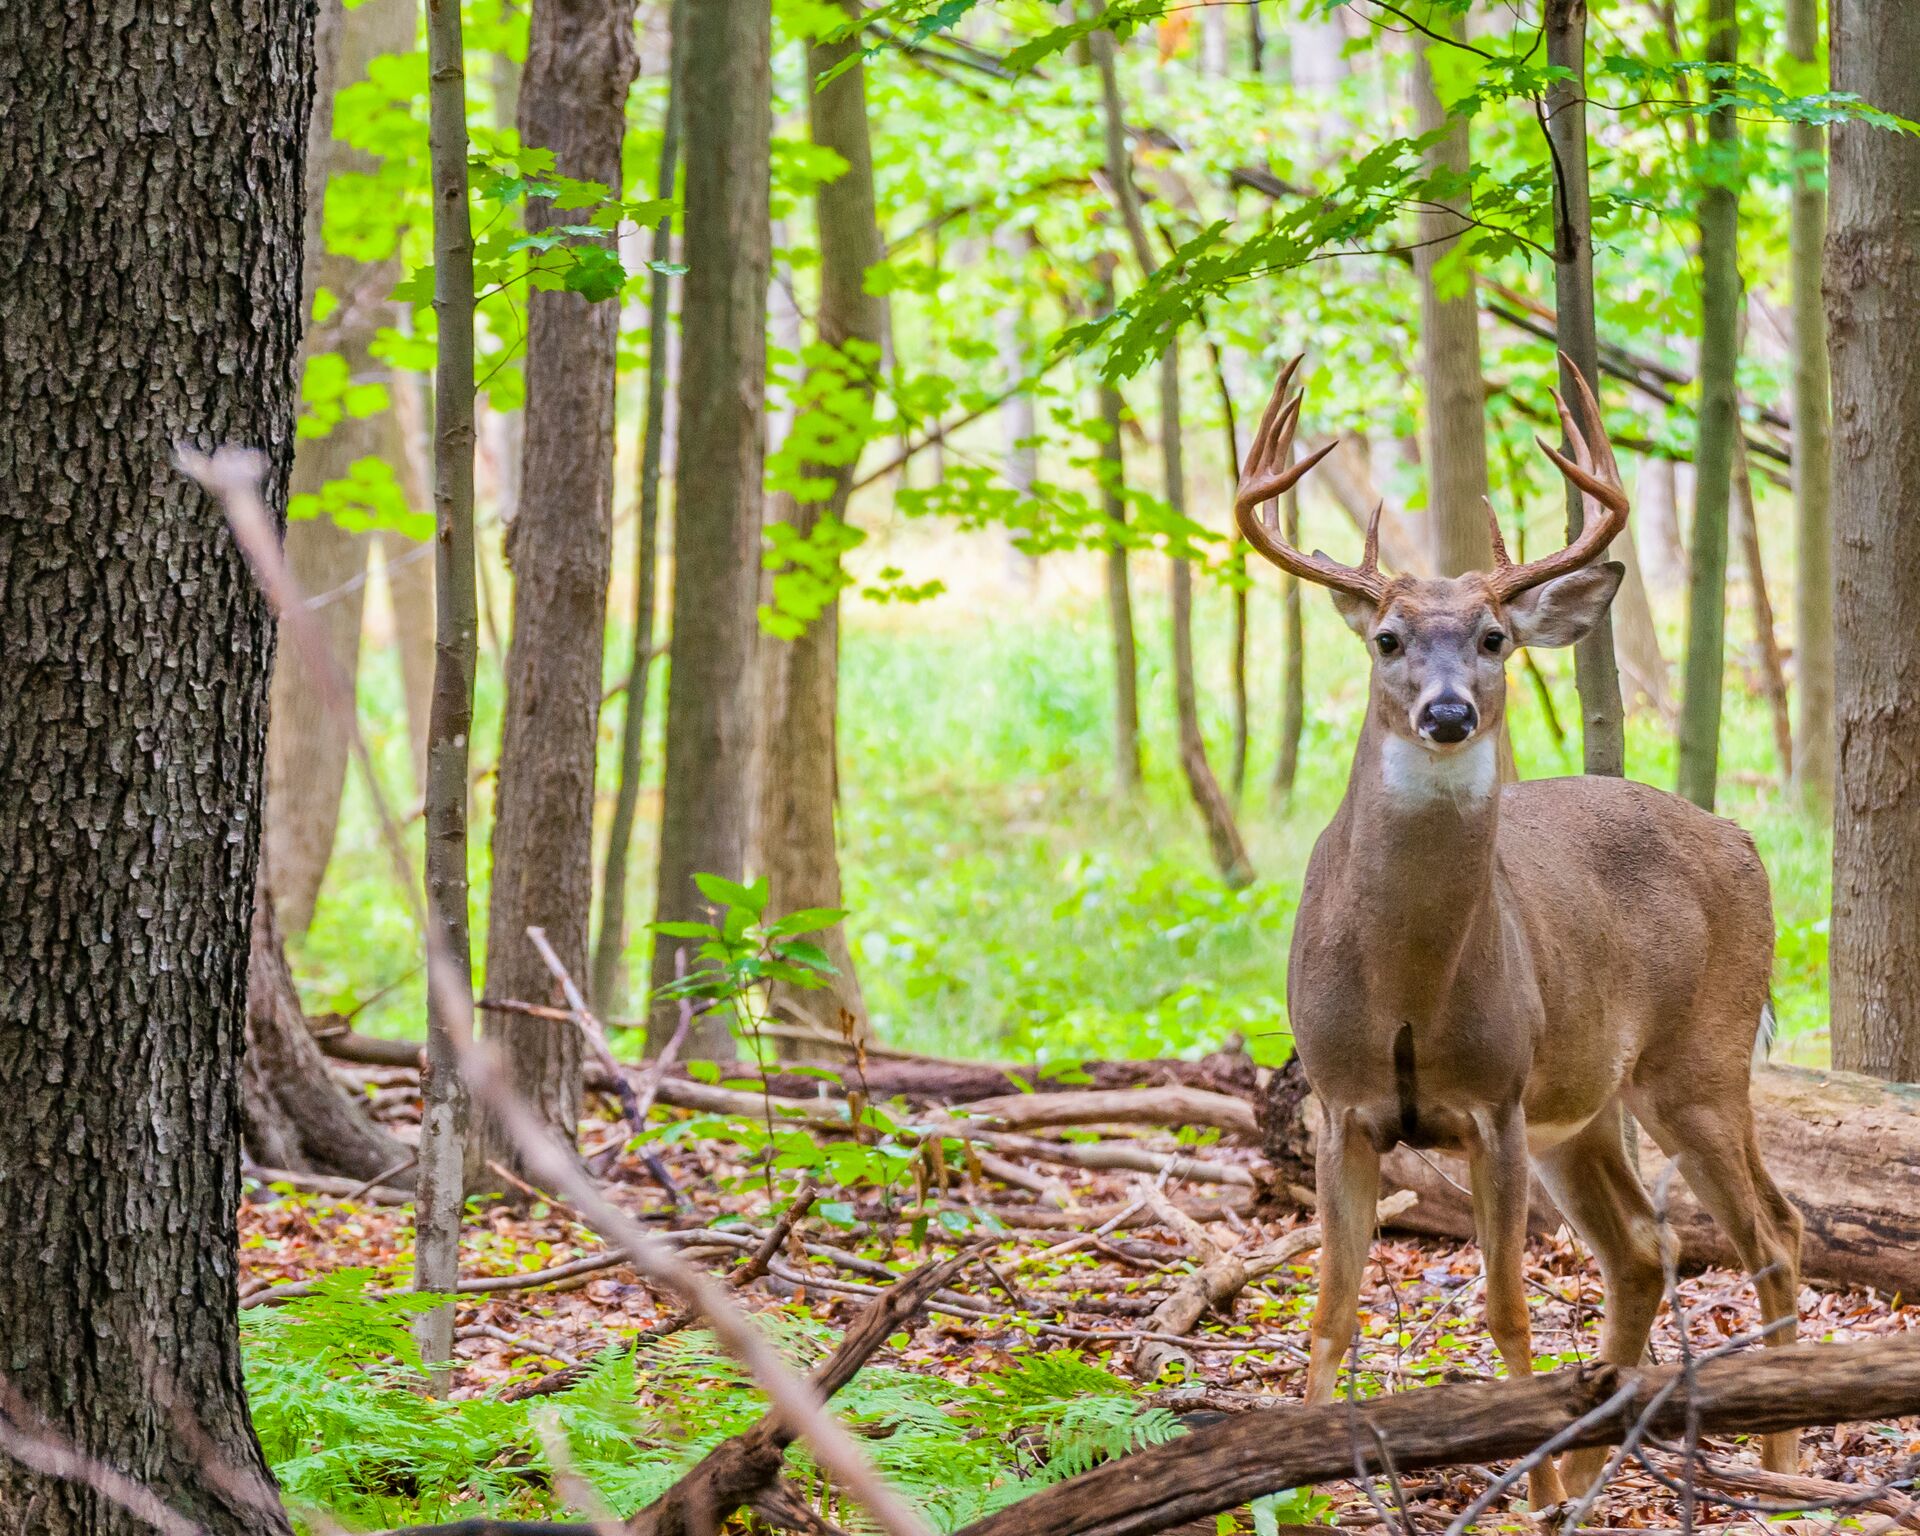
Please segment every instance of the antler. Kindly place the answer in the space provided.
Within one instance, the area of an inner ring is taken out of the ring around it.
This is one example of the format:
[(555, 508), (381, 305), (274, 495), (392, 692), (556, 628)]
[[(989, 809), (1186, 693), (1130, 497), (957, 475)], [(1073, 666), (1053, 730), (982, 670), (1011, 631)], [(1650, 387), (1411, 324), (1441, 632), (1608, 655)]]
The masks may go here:
[(1292, 442), (1304, 395), (1287, 398), (1287, 391), (1303, 357), (1297, 355), (1286, 367), (1276, 385), (1240, 475), (1234, 508), (1236, 522), (1245, 539), (1267, 560), (1302, 579), (1378, 603), (1385, 591), (1386, 581), (1378, 569), (1378, 526), (1382, 508), (1376, 506), (1369, 522), (1362, 561), (1359, 567), (1344, 566), (1321, 553), (1303, 554), (1284, 540), (1276, 523), (1258, 510), (1285, 492), (1337, 445), (1337, 439), (1298, 463), (1289, 465)]
[(1597, 401), (1581, 372), (1561, 353), (1562, 360), (1567, 362), (1594, 433), (1593, 446), (1574, 421), (1563, 396), (1555, 388), (1553, 395), (1565, 434), (1574, 452), (1573, 461), (1539, 438), (1539, 445), (1552, 462), (1582, 491), (1584, 518), (1580, 534), (1559, 553), (1515, 567), (1508, 557), (1491, 502), (1487, 506), (1494, 561), (1490, 584), (1502, 600), (1584, 567), (1595, 558), (1625, 529), (1630, 507), (1610, 444), (1605, 434)]

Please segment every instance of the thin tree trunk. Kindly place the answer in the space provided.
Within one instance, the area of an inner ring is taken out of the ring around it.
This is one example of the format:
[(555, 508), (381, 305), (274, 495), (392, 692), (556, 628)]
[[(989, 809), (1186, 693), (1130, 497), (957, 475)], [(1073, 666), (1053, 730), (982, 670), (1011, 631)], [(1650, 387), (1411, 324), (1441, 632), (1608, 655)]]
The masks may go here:
[[(520, 510), (505, 539), (514, 588), (488, 918), (487, 984), (491, 994), (514, 998), (546, 998), (556, 985), (527, 929), (541, 927), (570, 975), (587, 977), (592, 896), (594, 783), (611, 557), (618, 304), (567, 292), (535, 291), (528, 300), (527, 387)], [(627, 93), (634, 73), (634, 0), (533, 0), (520, 103), (520, 142), (553, 151), (557, 174), (599, 184), (619, 195)], [(484, 1020), (518, 1092), (552, 1134), (571, 1144), (581, 1110), (581, 1033), (543, 1021), (498, 1013)], [(494, 1116), (482, 1113), (467, 1161), (475, 1173), (490, 1159), (523, 1176), (522, 1153)], [(581, 221), (581, 213), (532, 198), (526, 212), (530, 234)]]
[(1646, 535), (1648, 549), (1658, 553), (1649, 563), (1650, 583), (1665, 594), (1684, 589), (1687, 583), (1686, 548), (1681, 526), (1680, 505), (1679, 466), (1673, 459), (1651, 455), (1643, 457), (1636, 482), (1634, 515), (1642, 533)]
[[(1789, 132), (1795, 167), (1789, 223), (1794, 497), (1796, 518), (1795, 663), (1800, 705), (1794, 747), (1795, 784), (1804, 807), (1820, 817), (1831, 816), (1834, 772), (1834, 651), (1831, 416), (1826, 329), (1820, 294), (1821, 250), (1826, 221), (1825, 135), (1819, 124), (1795, 122)], [(1786, 45), (1790, 58), (1811, 65), (1818, 57), (1818, 0), (1786, 0)]]
[[(656, 912), (661, 921), (701, 920), (708, 914), (692, 878), (701, 871), (736, 880), (743, 874), (750, 812), (755, 604), (758, 589), (767, 282), (770, 265), (771, 12), (760, 0), (690, 7), (684, 72), (686, 173), (684, 332), (694, 339), (682, 359), (676, 493), (675, 559), (665, 774)], [(731, 1055), (726, 1025), (716, 1012), (705, 1015), (685, 1048), (690, 1058)], [(655, 943), (651, 976), (656, 990), (674, 978), (676, 944), (664, 938)], [(673, 1009), (655, 1007), (649, 1043), (657, 1051), (673, 1024)]]
[[(429, 965), (441, 973), (429, 987), (417, 1182), (415, 1288), (450, 1294), (457, 1277), (469, 1103), (460, 1068), (458, 1032), (469, 1027), (472, 980), (468, 878), (468, 775), (478, 641), (473, 496), (474, 447), (473, 254), (468, 186), (465, 78), (459, 0), (426, 0), (430, 90), (429, 110), (437, 339), (434, 466), (435, 538), (435, 667), (429, 726), (425, 819)], [(419, 1326), (422, 1353), (430, 1363), (452, 1359), (452, 1301), (422, 1315)]]
[[(1600, 379), (1595, 311), (1589, 165), (1585, 104), (1585, 41), (1588, 0), (1547, 0), (1545, 14), (1548, 63), (1569, 72), (1547, 90), (1548, 138), (1554, 177), (1553, 213), (1557, 341), (1561, 352), (1560, 387), (1578, 417), (1580, 410), (1572, 372), (1576, 369), (1598, 396)], [(1581, 705), (1584, 769), (1589, 774), (1619, 776), (1625, 773), (1624, 710), (1620, 692), (1610, 617), (1604, 616), (1575, 648), (1576, 684)], [(1584, 524), (1582, 497), (1570, 484), (1567, 489), (1567, 525), (1571, 538)], [(1601, 423), (1579, 423), (1589, 434), (1602, 430)]]
[(244, 1142), (248, 1154), (257, 1165), (366, 1180), (385, 1173), (387, 1185), (411, 1185), (411, 1174), (400, 1167), (412, 1156), (409, 1148), (375, 1124), (335, 1080), (307, 1024), (286, 956), (266, 878), (266, 857), (263, 852), (252, 917), (242, 1091)]
[[(293, 455), (301, 319), (302, 160), (313, 81), (313, 8), (303, 3), (158, 2), (128, 15), (75, 0), (0, 7), (0, 207), (4, 493), (0, 493), (0, 625), (7, 661), (0, 701), (0, 971), (0, 1341), (8, 1437), (33, 1437), (118, 1474), (207, 1536), (286, 1536), (289, 1530), (248, 1418), (236, 1325), (242, 1063), (273, 639), (269, 611), (216, 504), (171, 466), (176, 444), (249, 446), (267, 455), (266, 503), (283, 516)], [(150, 1536), (154, 1525), (78, 1478), (0, 1452), (0, 1520), (34, 1536)]]
[[(1171, 596), (1173, 662), (1181, 764), (1193, 798), (1203, 820), (1217, 867), (1230, 886), (1245, 886), (1256, 877), (1229, 804), (1210, 768), (1199, 720), (1192, 644), (1192, 575), (1190, 561), (1176, 556), (1172, 559)], [(1102, 82), (1107, 170), (1144, 280), (1157, 269), (1133, 182), (1118, 85), (1113, 33), (1103, 30), (1094, 35), (1095, 56)], [(1178, 343), (1171, 338), (1159, 361), (1160, 430), (1166, 498), (1176, 514), (1184, 515), (1185, 497), (1180, 435), (1181, 410)]]
[[(621, 960), (625, 952), (628, 861), (643, 773), (644, 724), (655, 635), (659, 509), (667, 388), (668, 335), (671, 324), (672, 278), (660, 268), (671, 256), (672, 219), (663, 217), (652, 231), (650, 257), (655, 266), (649, 279), (648, 366), (642, 447), (639, 458), (633, 642), (626, 687), (620, 753), (620, 775), (603, 868), (600, 928), (594, 952), (591, 997), (603, 1015), (613, 1010)], [(674, 0), (671, 8), (669, 82), (655, 194), (664, 201), (674, 195), (684, 103), (681, 82), (688, 0)]]
[[(1834, 1065), (1906, 1082), (1920, 1076), (1920, 775), (1915, 766), (1914, 722), (1920, 715), (1920, 354), (1913, 345), (1914, 316), (1920, 313), (1920, 140), (1859, 123), (1843, 121), (1831, 131), (1831, 214), (1824, 279), (1835, 407), (1833, 501), (1840, 519), (1833, 542), (1836, 584), (1836, 779), (1831, 970)], [(1920, 9), (1890, 0), (1833, 0), (1831, 41), (1832, 87), (1909, 119), (1920, 116)]]
[[(1030, 368), (1035, 345), (1024, 270), (1035, 245), (1032, 230), (1008, 225), (996, 232), (995, 243), (1002, 258), (1014, 272), (995, 321), (1001, 374), (1008, 393), (998, 413), (1003, 437), (1003, 475), (1023, 505), (1030, 502), (1039, 473), (1037, 436), (1039, 429), (1033, 390), (1023, 385)], [(1030, 588), (1038, 576), (1037, 559), (1016, 547), (1017, 531), (1008, 529), (1006, 555), (1008, 576)]]
[[(1232, 588), (1232, 616), (1230, 666), (1231, 743), (1229, 781), (1236, 808), (1244, 798), (1249, 746), (1248, 633), (1249, 587), (1244, 549), (1236, 548), (1234, 558), (1238, 579)], [(1207, 341), (1212, 371), (1220, 401), (1228, 472), (1236, 477), (1242, 453), (1226, 358), (1221, 348), (1209, 334)]]
[[(1126, 525), (1124, 421), (1125, 401), (1118, 386), (1101, 375), (1094, 382), (1101, 423), (1099, 472), (1102, 513), (1114, 531), (1105, 551), (1105, 578), (1114, 684), (1113, 742), (1117, 785), (1124, 796), (1136, 796), (1142, 780), (1138, 700), (1138, 666), (1127, 546), (1122, 531)], [(1114, 304), (1113, 258), (1101, 257), (1097, 308), (1104, 314)]]
[[(325, 251), (319, 214), (332, 175), (370, 172), (378, 160), (331, 135), (331, 92), (360, 84), (373, 58), (410, 49), (419, 19), (414, 0), (373, 0), (344, 12), (331, 0), (319, 29), (328, 99), (307, 147), (306, 180), (309, 209), (303, 288), (324, 288), (332, 300), (327, 319), (309, 324), (302, 343), (305, 356), (331, 354), (341, 359), (354, 383), (392, 383), (392, 371), (372, 354), (374, 338), (396, 315), (388, 296), (400, 276), (397, 258), (370, 263)], [(280, 926), (296, 936), (308, 928), (333, 847), (347, 767), (347, 741), (316, 694), (306, 660), (288, 650), (277, 659), (272, 687), (265, 817), (267, 859)], [(324, 515), (290, 524), (284, 543), (289, 569), (301, 590), (322, 603), (322, 626), (334, 667), (349, 681), (357, 676), (369, 536), (340, 527)], [(393, 421), (386, 411), (362, 418), (344, 417), (324, 437), (303, 439), (297, 446), (291, 494), (314, 496), (365, 457), (386, 457)]]
[[(864, 72), (857, 33), (842, 40), (810, 46), (808, 103), (813, 142), (843, 159), (846, 168), (814, 194), (821, 266), (816, 341), (836, 354), (804, 391), (808, 398), (840, 400), (832, 408), (853, 426), (869, 407), (877, 381), (884, 320), (882, 301), (867, 289), (868, 274), (885, 259), (878, 223)], [(770, 742), (777, 744), (778, 763), (770, 762), (762, 790), (769, 907), (776, 918), (801, 909), (840, 907), (842, 892), (836, 833), (839, 600), (836, 590), (806, 628), (788, 644), (770, 694)], [(780, 982), (769, 990), (770, 1009), (803, 1029), (831, 1040), (863, 1040), (872, 1033), (843, 924), (834, 923), (814, 935), (835, 969), (819, 988), (802, 990)], [(811, 537), (821, 524), (844, 522), (858, 455), (845, 455), (841, 462), (806, 466), (803, 476), (828, 481), (826, 496), (814, 502), (782, 497), (781, 517), (802, 537)], [(842, 0), (850, 15), (859, 15), (859, 0)]]
[(1794, 768), (1792, 723), (1784, 664), (1775, 629), (1774, 611), (1766, 580), (1751, 476), (1743, 443), (1735, 443), (1732, 509), (1738, 528), (1754, 621), (1761, 678), (1772, 721), (1776, 755), (1779, 760), (1783, 784), (1792, 783)]
[[(1722, 697), (1728, 516), (1738, 423), (1735, 373), (1739, 345), (1738, 194), (1731, 178), (1740, 135), (1734, 107), (1716, 107), (1708, 119), (1704, 186), (1700, 194), (1700, 255), (1702, 270), (1702, 330), (1699, 367), (1700, 404), (1695, 455), (1695, 507), (1691, 540), (1688, 638), (1678, 746), (1678, 792), (1708, 810), (1715, 804)], [(1732, 65), (1737, 56), (1736, 0), (1705, 0), (1705, 55), (1708, 62)]]
[[(1283, 573), (1281, 581), (1282, 624), (1282, 650), (1279, 743), (1271, 790), (1277, 804), (1285, 806), (1292, 800), (1304, 723), (1304, 629), (1301, 584), (1291, 573)], [(1281, 502), (1285, 536), (1290, 544), (1298, 548), (1300, 534), (1297, 490), (1288, 490)]]

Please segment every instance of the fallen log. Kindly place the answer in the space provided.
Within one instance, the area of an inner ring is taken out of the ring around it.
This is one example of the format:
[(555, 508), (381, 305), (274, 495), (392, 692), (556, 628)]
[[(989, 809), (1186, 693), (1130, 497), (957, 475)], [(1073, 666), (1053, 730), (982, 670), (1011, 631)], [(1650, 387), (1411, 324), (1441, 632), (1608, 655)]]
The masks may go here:
[[(1920, 1086), (1893, 1084), (1839, 1072), (1767, 1065), (1753, 1074), (1752, 1093), (1758, 1138), (1767, 1168), (1806, 1221), (1801, 1274), (1809, 1280), (1920, 1297), (1920, 1204), (1912, 1196), (1920, 1176)], [(1386, 1187), (1413, 1190), (1418, 1204), (1396, 1224), (1404, 1230), (1459, 1240), (1473, 1237), (1465, 1164), (1448, 1156), (1398, 1147), (1383, 1162)], [(1295, 1062), (1271, 1077), (1263, 1109), (1263, 1139), (1279, 1192), (1310, 1201), (1319, 1113)], [(1671, 1181), (1669, 1217), (1680, 1240), (1682, 1265), (1740, 1267), (1731, 1247), (1681, 1178)], [(1531, 1225), (1540, 1233), (1558, 1230), (1562, 1219), (1536, 1182)], [(1642, 1176), (1654, 1189), (1667, 1161), (1642, 1132)]]
[(1632, 1370), (1592, 1365), (1516, 1381), (1445, 1386), (1315, 1407), (1287, 1405), (1206, 1425), (1179, 1439), (1133, 1453), (1029, 1496), (963, 1529), (957, 1536), (1154, 1536), (1186, 1522), (1225, 1513), (1265, 1494), (1351, 1477), (1358, 1467), (1384, 1471), (1383, 1447), (1398, 1472), (1522, 1457), (1565, 1433), (1565, 1448), (1616, 1444), (1644, 1419), (1653, 1434), (1683, 1433), (1691, 1415), (1706, 1432), (1749, 1434), (1920, 1413), (1920, 1334), (1858, 1343), (1761, 1349), (1700, 1362), (1687, 1383), (1680, 1365)]

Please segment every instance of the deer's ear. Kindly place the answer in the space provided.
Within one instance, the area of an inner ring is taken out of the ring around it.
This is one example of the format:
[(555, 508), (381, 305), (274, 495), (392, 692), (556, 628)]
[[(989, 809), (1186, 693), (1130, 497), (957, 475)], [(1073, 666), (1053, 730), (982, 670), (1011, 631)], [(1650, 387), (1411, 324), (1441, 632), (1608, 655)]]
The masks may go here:
[(1601, 618), (1620, 586), (1626, 568), (1619, 562), (1609, 561), (1591, 565), (1517, 595), (1506, 605), (1516, 645), (1540, 648), (1565, 647), (1582, 639)]
[(1329, 594), (1338, 612), (1347, 625), (1359, 636), (1366, 639), (1378, 607), (1372, 600), (1332, 589)]

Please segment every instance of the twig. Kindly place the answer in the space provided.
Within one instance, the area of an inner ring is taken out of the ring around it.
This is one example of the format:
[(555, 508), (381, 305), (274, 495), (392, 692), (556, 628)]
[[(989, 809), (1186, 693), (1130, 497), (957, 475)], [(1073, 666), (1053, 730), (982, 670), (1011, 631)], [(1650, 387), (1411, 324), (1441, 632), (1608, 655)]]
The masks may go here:
[(768, 1265), (785, 1243), (795, 1224), (808, 1213), (817, 1195), (817, 1188), (811, 1178), (804, 1181), (789, 1205), (745, 1264), (728, 1277), (728, 1284), (735, 1289), (743, 1288), (765, 1273)]

